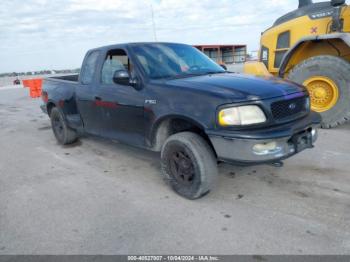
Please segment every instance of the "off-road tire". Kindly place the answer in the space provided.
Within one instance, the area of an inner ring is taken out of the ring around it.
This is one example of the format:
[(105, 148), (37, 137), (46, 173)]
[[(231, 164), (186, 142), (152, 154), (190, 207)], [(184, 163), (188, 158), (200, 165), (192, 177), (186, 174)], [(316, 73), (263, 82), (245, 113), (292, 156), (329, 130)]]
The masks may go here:
[(77, 141), (78, 137), (77, 132), (74, 130), (68, 127), (67, 123), (63, 114), (58, 108), (54, 107), (51, 111), (50, 114), (51, 124), (53, 132), (59, 144), (66, 145), (72, 144), (73, 143)]
[[(161, 155), (161, 160), (162, 172), (166, 180), (175, 192), (181, 196), (191, 200), (198, 199), (209, 193), (215, 184), (218, 176), (217, 160), (212, 149), (206, 141), (200, 136), (194, 133), (188, 132), (182, 132), (174, 135), (168, 138), (162, 148)], [(194, 174), (190, 185), (186, 186), (180, 183), (172, 171), (172, 160), (178, 150), (183, 150), (184, 154), (187, 155), (192, 164)]]
[(323, 56), (319, 56), (313, 57), (302, 62), (293, 68), (289, 74), (288, 79), (299, 84), (303, 84), (308, 79), (313, 76), (325, 76), (332, 80), (337, 85), (339, 93), (339, 98), (335, 106), (327, 111), (321, 113), (322, 119), (322, 128), (333, 128), (343, 124), (350, 119), (350, 63), (342, 58), (334, 56), (325, 55)]

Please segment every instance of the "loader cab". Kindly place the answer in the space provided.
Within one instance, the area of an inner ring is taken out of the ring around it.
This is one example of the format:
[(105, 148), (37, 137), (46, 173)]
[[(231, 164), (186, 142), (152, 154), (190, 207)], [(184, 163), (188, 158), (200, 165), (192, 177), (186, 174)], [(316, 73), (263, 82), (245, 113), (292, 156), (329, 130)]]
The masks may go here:
[(270, 74), (281, 77), (305, 86), (310, 94), (311, 109), (321, 114), (322, 118), (322, 127), (331, 128), (340, 125), (350, 119), (350, 109), (349, 105), (350, 97), (349, 87), (350, 79), (349, 75), (350, 69), (350, 9), (345, 0), (335, 0), (315, 3), (311, 0), (299, 0), (299, 5), (297, 9), (286, 14), (277, 19), (271, 28), (262, 33), (261, 40), (261, 46), (259, 54), (259, 63), (245, 65), (245, 73), (265, 76)]
[(274, 75), (278, 75), (281, 64), (285, 55), (300, 39), (311, 36), (325, 35), (330, 33), (341, 32), (350, 32), (350, 8), (345, 4), (345, 0), (335, 0), (324, 2), (313, 3), (311, 0), (299, 0), (299, 4), (298, 8), (282, 16), (275, 21), (272, 27), (262, 33), (260, 51), (259, 56), (260, 62), (264, 63), (270, 73)]
[(298, 9), (295, 10), (277, 19), (273, 26), (276, 26), (283, 23), (287, 22), (296, 18), (304, 16), (308, 16), (312, 19), (315, 19), (324, 17), (331, 16), (334, 11), (334, 9), (345, 4), (346, 0), (334, 0), (326, 2), (322, 2), (314, 3), (310, 0), (300, 0)]
[(317, 14), (322, 13), (323, 17), (330, 14), (326, 12), (332, 12), (332, 7), (331, 2), (310, 3), (309, 4), (303, 3), (304, 4), (300, 3), (306, 1), (300, 1), (299, 6), (299, 8), (288, 13), (284, 15), (276, 20), (273, 26), (276, 26), (281, 24), (303, 16), (317, 16)]

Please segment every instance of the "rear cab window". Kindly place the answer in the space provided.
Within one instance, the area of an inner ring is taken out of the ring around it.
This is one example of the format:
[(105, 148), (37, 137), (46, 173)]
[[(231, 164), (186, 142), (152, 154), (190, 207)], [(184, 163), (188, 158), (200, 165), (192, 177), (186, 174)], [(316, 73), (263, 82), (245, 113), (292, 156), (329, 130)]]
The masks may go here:
[(96, 71), (98, 59), (99, 57), (99, 51), (92, 51), (92, 52), (88, 54), (84, 62), (81, 74), (81, 83), (85, 85), (91, 84), (93, 81), (94, 76)]

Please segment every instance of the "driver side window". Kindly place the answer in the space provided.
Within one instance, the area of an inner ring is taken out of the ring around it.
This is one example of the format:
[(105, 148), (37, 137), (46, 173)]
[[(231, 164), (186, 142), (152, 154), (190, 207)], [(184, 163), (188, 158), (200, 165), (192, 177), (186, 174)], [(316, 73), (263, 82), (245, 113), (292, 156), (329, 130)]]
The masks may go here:
[(121, 49), (115, 49), (117, 50), (113, 50), (109, 51), (107, 55), (102, 68), (101, 77), (101, 83), (104, 84), (113, 84), (113, 78), (115, 71), (121, 70), (125, 70), (129, 72), (130, 75), (131, 73), (132, 67), (129, 59), (125, 51)]

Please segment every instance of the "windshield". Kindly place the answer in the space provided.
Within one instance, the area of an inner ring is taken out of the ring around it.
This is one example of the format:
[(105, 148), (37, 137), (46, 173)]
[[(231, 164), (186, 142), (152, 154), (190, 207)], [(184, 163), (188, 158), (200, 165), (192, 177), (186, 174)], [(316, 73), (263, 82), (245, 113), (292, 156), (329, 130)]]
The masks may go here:
[(177, 78), (198, 75), (225, 73), (226, 71), (220, 66), (210, 59), (204, 54), (192, 46), (180, 44), (158, 44), (147, 44), (133, 47), (133, 51), (135, 54), (138, 61), (142, 66), (148, 77), (152, 79)]

